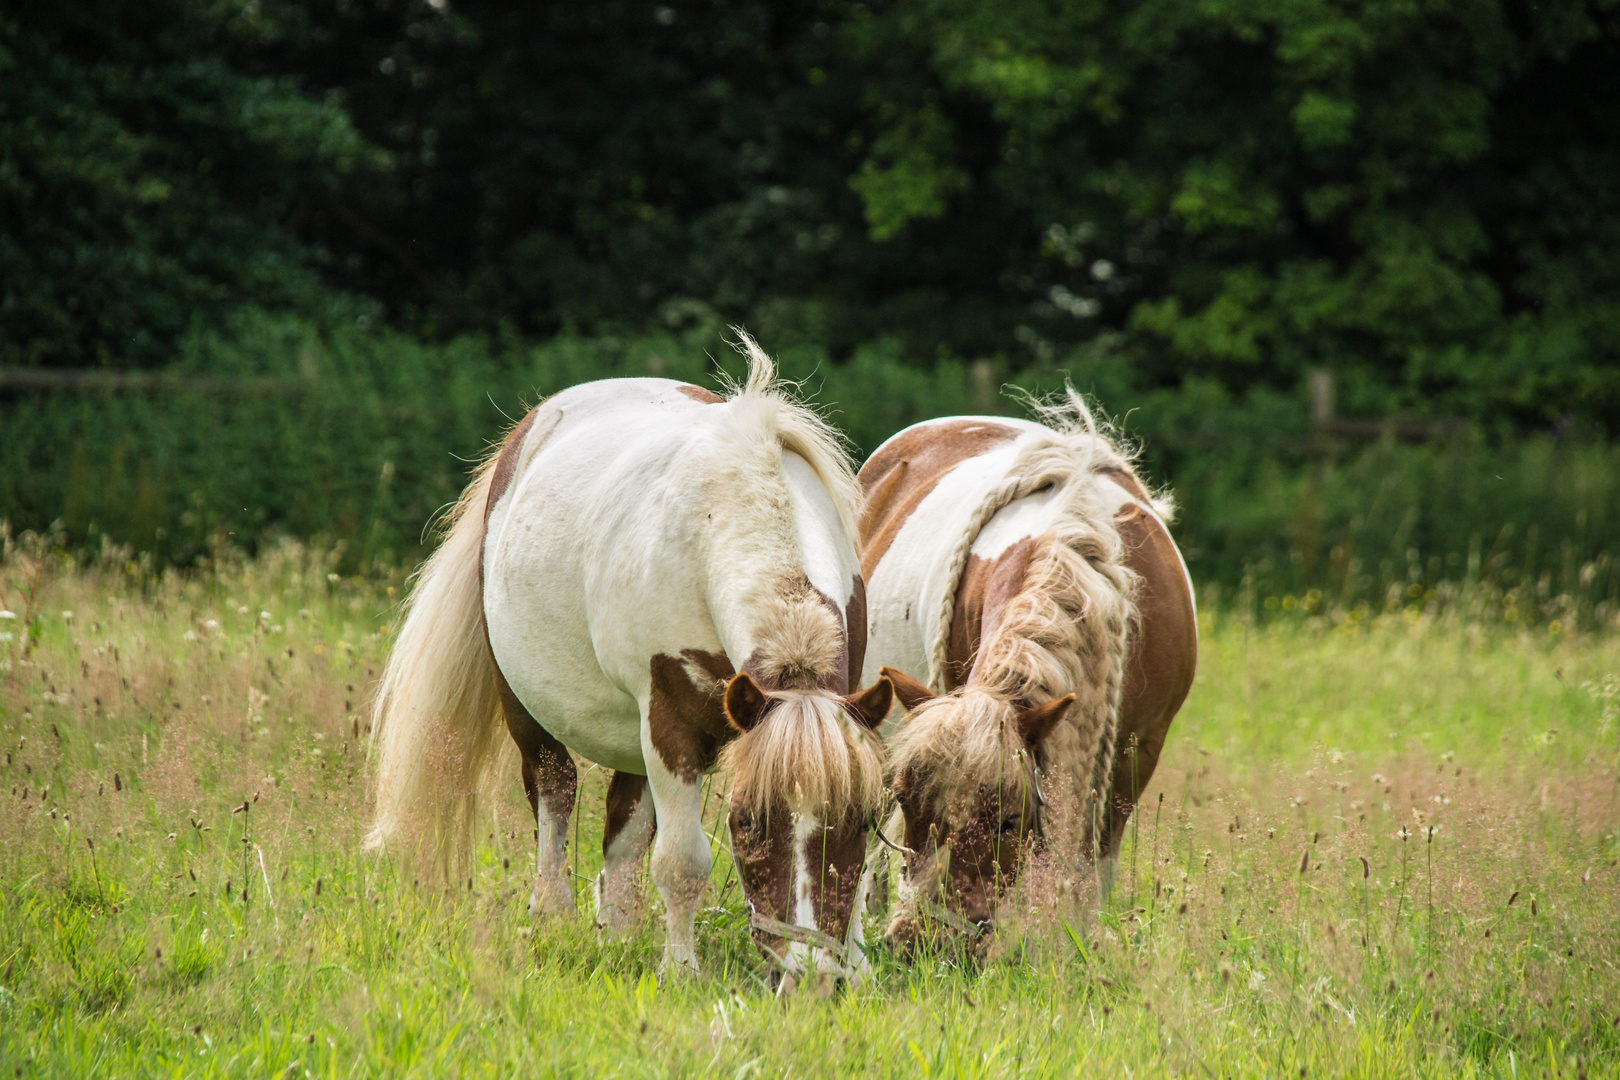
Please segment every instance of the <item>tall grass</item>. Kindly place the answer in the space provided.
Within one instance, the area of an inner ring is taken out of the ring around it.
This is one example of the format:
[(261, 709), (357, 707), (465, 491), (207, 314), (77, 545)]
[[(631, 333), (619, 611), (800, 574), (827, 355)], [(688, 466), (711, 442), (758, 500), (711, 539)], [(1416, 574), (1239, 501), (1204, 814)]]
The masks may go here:
[(487, 818), (473, 876), (447, 892), (359, 852), (368, 796), (363, 703), (389, 644), (399, 579), (345, 577), (330, 554), (282, 543), (249, 560), (220, 551), (210, 573), (158, 571), (116, 550), (77, 564), (33, 540), (8, 542), (0, 567), (0, 604), (22, 616), (0, 626), (0, 1071), (22, 1075), (458, 1075), (489, 1073), (994, 1075), (1016, 1071), (1236, 1075), (1613, 1075), (1620, 1066), (1620, 637), (1475, 618), (1463, 604), (1346, 618), (1205, 604), (1200, 676), (1128, 837), (1119, 884), (1104, 911), (1065, 907), (1035, 886), (1014, 900), (1023, 917), (980, 959), (942, 948), (908, 964), (878, 953), (873, 977), (849, 993), (773, 998), (748, 935), (722, 832), (723, 776), (711, 781), (707, 818), (716, 833), (714, 879), (698, 922), (702, 977), (660, 985), (657, 907), (629, 940), (601, 945), (588, 923), (583, 884), (598, 868), (604, 774), (586, 766), (571, 854), (583, 900), (579, 918), (536, 924), (525, 912), (533, 842), (517, 776)]

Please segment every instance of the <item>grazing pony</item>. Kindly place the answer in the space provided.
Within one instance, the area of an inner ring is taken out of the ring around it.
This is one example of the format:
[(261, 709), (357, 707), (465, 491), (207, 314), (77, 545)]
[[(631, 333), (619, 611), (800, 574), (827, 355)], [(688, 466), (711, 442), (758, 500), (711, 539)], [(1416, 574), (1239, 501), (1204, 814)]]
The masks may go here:
[(852, 536), (860, 493), (837, 437), (817, 415), (785, 396), (769, 359), (744, 335), (748, 381), (725, 398), (695, 386), (651, 377), (593, 382), (556, 394), (527, 414), (478, 472), (450, 517), (445, 540), (420, 572), (376, 701), (377, 809), (369, 845), (423, 846), (447, 868), (465, 854), (476, 809), (509, 733), (521, 756), (521, 777), (537, 821), (537, 871), (529, 908), (536, 914), (570, 911), (574, 901), (563, 854), (578, 780), (570, 749), (611, 769), (595, 918), (612, 933), (638, 919), (641, 858), (652, 843), (651, 872), (666, 907), (665, 970), (695, 971), (694, 915), (712, 863), (702, 819), (701, 779), (717, 763), (731, 772), (730, 838), (757, 944), (788, 971), (851, 976), (865, 965), (859, 910), (867, 827), (881, 800), (884, 763), (874, 729), (893, 704), (888, 680), (853, 695), (865, 652), (864, 588)]
[(1120, 831), (1156, 763), (1168, 726), (1190, 687), (1197, 651), (1191, 586), (1164, 523), (1169, 507), (1150, 498), (1117, 446), (1098, 432), (1083, 402), (1071, 389), (1063, 405), (1037, 408), (1039, 422), (987, 417), (954, 417), (918, 424), (895, 435), (874, 453), (859, 475), (867, 499), (862, 536), (870, 625), (867, 667), (890, 677), (907, 714), (890, 739), (894, 791), (904, 820), (905, 869), (891, 938), (908, 943), (927, 919), (977, 937), (994, 919), (997, 901), (1016, 878), (1026, 853), (1047, 834), (1068, 837), (1076, 850), (1054, 852), (1064, 873), (1090, 862), (1103, 895), (1111, 884)]

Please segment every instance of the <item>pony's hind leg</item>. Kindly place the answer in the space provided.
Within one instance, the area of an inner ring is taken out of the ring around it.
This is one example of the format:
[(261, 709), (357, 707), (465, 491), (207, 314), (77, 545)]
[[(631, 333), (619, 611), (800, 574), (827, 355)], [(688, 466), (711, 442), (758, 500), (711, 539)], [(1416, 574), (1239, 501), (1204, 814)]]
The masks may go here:
[(615, 771), (608, 786), (603, 844), (604, 865), (595, 882), (596, 924), (614, 936), (630, 930), (639, 918), (641, 907), (640, 871), (643, 859), (656, 831), (656, 818), (646, 776)]
[(537, 863), (535, 883), (529, 904), (531, 914), (555, 914), (574, 910), (574, 897), (565, 860), (568, 822), (574, 807), (577, 787), (577, 768), (565, 746), (537, 723), (501, 679), (499, 687), (507, 726), (521, 753), (521, 773), (525, 792), (536, 815)]

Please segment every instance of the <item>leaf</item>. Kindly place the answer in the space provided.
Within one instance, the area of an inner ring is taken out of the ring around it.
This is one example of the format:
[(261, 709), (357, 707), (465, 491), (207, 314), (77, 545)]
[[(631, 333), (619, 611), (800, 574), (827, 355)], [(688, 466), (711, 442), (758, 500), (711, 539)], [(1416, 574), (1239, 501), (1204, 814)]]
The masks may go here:
[(1091, 957), (1081, 938), (1068, 921), (1064, 920), (1062, 924), (1067, 935), (1082, 960), (1087, 963), (1091, 963)]

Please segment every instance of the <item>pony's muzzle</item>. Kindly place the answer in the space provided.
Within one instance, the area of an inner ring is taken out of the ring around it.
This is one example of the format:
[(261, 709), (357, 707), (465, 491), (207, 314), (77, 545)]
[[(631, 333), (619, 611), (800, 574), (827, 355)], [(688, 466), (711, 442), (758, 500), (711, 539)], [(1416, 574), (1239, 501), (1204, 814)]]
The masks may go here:
[(774, 997), (783, 998), (804, 992), (812, 992), (823, 999), (830, 998), (848, 989), (852, 984), (852, 980), (844, 975), (829, 970), (820, 970), (810, 973), (793, 971), (780, 967), (772, 967), (767, 976), (767, 984)]

